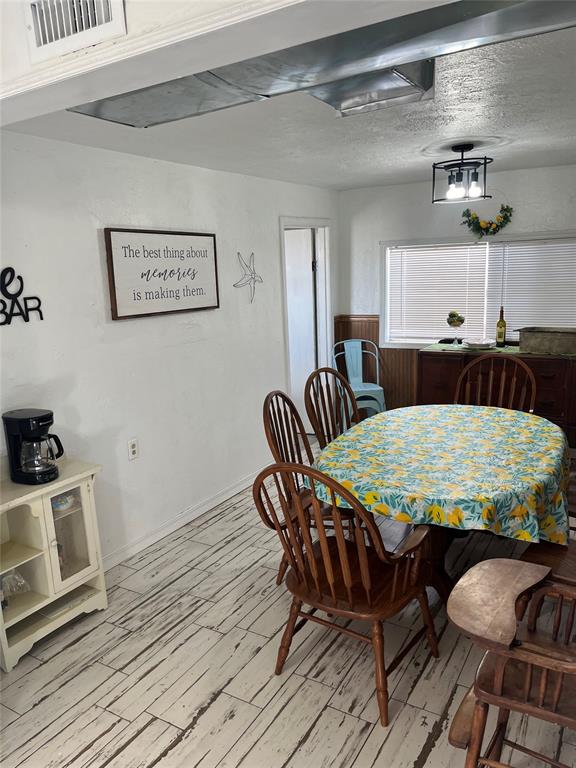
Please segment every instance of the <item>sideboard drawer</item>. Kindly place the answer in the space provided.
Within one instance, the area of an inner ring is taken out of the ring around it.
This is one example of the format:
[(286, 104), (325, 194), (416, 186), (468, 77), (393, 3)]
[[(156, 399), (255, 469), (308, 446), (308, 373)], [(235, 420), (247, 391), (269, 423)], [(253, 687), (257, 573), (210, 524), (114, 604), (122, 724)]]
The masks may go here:
[(565, 390), (568, 372), (568, 360), (561, 358), (532, 358), (528, 356), (521, 359), (530, 367), (534, 374), (538, 390), (544, 390), (548, 389), (561, 390)]
[(464, 355), (457, 353), (447, 353), (443, 354), (431, 353), (420, 353), (418, 364), (419, 368), (418, 379), (418, 404), (424, 405), (433, 404), (453, 404), (457, 381), (464, 364)]
[(563, 392), (559, 393), (551, 389), (540, 389), (537, 382), (536, 398), (534, 410), (535, 414), (545, 417), (562, 418), (566, 416), (566, 399)]
[(536, 401), (534, 411), (537, 414), (547, 418), (557, 419), (566, 417), (568, 400), (566, 391), (568, 371), (568, 360), (561, 358), (534, 358), (527, 356), (522, 358), (530, 368), (534, 374), (536, 382)]

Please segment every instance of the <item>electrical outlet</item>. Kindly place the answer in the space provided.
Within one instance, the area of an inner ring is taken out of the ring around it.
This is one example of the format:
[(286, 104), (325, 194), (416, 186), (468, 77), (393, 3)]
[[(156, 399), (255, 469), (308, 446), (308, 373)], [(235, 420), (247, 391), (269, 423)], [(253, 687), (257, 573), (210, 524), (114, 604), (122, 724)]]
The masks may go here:
[(137, 439), (133, 438), (128, 441), (128, 459), (133, 460), (139, 457), (139, 444)]

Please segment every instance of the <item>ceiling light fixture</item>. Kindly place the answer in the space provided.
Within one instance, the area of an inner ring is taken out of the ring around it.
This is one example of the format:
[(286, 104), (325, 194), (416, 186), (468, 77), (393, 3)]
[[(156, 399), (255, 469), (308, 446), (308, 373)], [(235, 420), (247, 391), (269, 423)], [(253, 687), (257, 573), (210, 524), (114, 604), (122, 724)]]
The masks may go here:
[[(493, 196), (486, 194), (486, 173), (487, 165), (493, 162), (493, 158), (485, 157), (465, 157), (465, 154), (473, 150), (474, 144), (470, 143), (455, 144), (451, 148), (453, 152), (460, 154), (460, 158), (443, 161), (433, 164), (433, 178), (432, 203), (449, 203), (467, 200), (487, 199)], [(436, 174), (440, 169), (448, 174), (447, 183), (443, 174)]]

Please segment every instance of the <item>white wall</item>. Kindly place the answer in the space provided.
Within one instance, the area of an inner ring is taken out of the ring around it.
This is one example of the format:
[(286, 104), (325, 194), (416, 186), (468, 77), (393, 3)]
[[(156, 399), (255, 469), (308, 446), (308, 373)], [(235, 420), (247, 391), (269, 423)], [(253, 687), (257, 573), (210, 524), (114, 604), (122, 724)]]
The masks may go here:
[[(2, 249), (4, 265), (12, 265), (24, 276), (26, 294), (38, 294), (42, 300), (45, 321), (15, 322), (0, 329), (2, 348), (1, 410), (33, 405), (55, 410), (55, 428), (70, 455), (102, 463), (104, 470), (96, 485), (103, 554), (114, 556), (172, 522), (181, 524), (192, 508), (241, 484), (270, 460), (261, 425), (261, 405), (266, 392), (286, 385), (279, 230), (279, 216), (335, 217), (336, 193), (317, 189), (194, 168), (4, 132)], [(119, 226), (216, 232), (221, 310), (111, 322), (102, 227)], [(251, 306), (248, 289), (231, 287), (240, 276), (236, 250), (248, 254), (254, 250), (257, 270), (264, 279)], [(141, 458), (128, 463), (126, 442), (133, 437), (139, 438)]]
[[(380, 241), (408, 241), (412, 239), (468, 237), (468, 230), (460, 224), (462, 211), (467, 204), (431, 205), (431, 182), (392, 186), (365, 188), (345, 191), (340, 194), (339, 281), (340, 288), (337, 309), (344, 314), (380, 313)], [(493, 200), (479, 202), (469, 207), (492, 219), (503, 201), (515, 207), (513, 219), (501, 236), (534, 232), (576, 230), (576, 165), (495, 173), (491, 172), (488, 180)]]

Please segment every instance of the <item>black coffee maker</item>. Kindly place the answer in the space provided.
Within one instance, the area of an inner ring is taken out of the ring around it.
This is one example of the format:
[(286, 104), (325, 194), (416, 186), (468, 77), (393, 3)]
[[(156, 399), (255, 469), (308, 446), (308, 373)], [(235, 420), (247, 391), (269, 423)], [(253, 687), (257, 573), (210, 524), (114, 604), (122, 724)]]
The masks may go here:
[(6, 436), (11, 478), (14, 482), (33, 485), (45, 483), (55, 480), (59, 474), (58, 468), (54, 460), (61, 457), (64, 452), (62, 444), (57, 435), (48, 433), (53, 423), (53, 411), (29, 408), (5, 412), (2, 416)]

